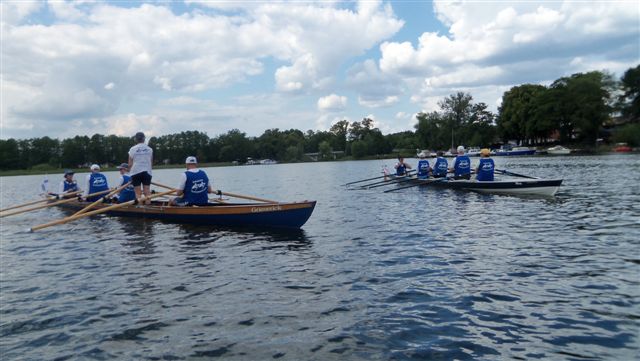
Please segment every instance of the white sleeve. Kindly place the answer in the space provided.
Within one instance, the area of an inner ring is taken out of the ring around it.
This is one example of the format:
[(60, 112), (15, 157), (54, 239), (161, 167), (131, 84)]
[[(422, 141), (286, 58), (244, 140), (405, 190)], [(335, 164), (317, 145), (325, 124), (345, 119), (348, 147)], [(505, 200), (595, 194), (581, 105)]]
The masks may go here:
[(61, 181), (59, 185), (59, 187), (58, 194), (60, 195), (64, 193), (64, 181)]
[(90, 174), (86, 176), (85, 181), (85, 187), (83, 194), (85, 197), (89, 194), (90, 182)]
[(177, 188), (177, 189), (185, 191), (184, 190), (187, 178), (186, 177), (186, 173), (182, 173), (180, 183)]

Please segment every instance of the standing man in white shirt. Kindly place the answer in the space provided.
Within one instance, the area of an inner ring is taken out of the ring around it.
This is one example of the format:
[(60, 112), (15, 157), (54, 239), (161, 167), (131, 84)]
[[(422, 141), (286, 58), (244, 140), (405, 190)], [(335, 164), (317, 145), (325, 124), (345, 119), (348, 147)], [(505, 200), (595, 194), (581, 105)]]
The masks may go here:
[[(153, 160), (153, 150), (149, 146), (145, 144), (145, 135), (141, 132), (137, 132), (134, 137), (136, 144), (129, 151), (129, 173), (131, 177), (131, 181), (134, 188), (136, 199), (141, 201), (141, 193), (143, 193), (145, 204), (150, 204), (150, 200), (147, 198), (150, 196), (151, 172)], [(142, 184), (142, 191), (140, 190)]]

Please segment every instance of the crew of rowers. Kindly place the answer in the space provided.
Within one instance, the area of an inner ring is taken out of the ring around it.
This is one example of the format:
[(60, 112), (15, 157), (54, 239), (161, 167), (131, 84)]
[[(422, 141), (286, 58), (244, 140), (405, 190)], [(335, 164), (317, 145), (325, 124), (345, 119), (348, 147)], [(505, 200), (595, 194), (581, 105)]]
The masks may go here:
[[(432, 168), (424, 153), (419, 154), (420, 160), (418, 161), (416, 175), (418, 179), (426, 179), (431, 176), (434, 178), (442, 178), (446, 177), (448, 173), (453, 173), (453, 180), (463, 179), (470, 180), (472, 172), (471, 163), (471, 159), (465, 153), (465, 149), (462, 145), (457, 148), (457, 154), (452, 167), (448, 167), (448, 161), (444, 158), (442, 150), (437, 152), (437, 157)], [(493, 181), (495, 166), (493, 159), (490, 158), (490, 150), (485, 148), (480, 151), (480, 159), (475, 171), (477, 181)], [(405, 162), (403, 157), (399, 156), (398, 162), (395, 166), (396, 172), (396, 176), (406, 176), (408, 170), (413, 168)]]
[[(134, 137), (136, 144), (129, 151), (129, 163), (123, 163), (117, 167), (120, 175), (117, 181), (118, 188), (123, 188), (115, 195), (106, 201), (118, 203), (122, 203), (134, 200), (140, 204), (150, 205), (151, 168), (153, 161), (153, 149), (144, 143), (145, 135), (139, 131)], [(198, 168), (198, 163), (196, 157), (190, 156), (185, 159), (186, 171), (182, 174), (179, 185), (176, 189), (177, 197), (171, 200), (170, 204), (175, 206), (208, 205), (208, 194), (212, 193), (221, 194), (220, 191), (214, 191), (206, 172)], [(100, 166), (94, 163), (90, 168), (90, 172), (85, 179), (83, 192), (74, 178), (74, 172), (70, 170), (65, 170), (64, 177), (59, 186), (58, 193), (49, 193), (60, 198), (67, 198), (76, 197), (83, 201), (92, 202), (105, 197), (110, 190), (106, 176), (100, 172)]]

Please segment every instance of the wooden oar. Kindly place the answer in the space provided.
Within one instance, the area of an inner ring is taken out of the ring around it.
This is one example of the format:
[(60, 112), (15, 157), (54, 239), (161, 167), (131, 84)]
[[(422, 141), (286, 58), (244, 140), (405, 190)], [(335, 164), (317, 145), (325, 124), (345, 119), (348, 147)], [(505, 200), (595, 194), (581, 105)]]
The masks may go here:
[[(379, 181), (359, 186), (361, 188), (367, 188), (373, 185), (381, 184), (385, 183), (387, 184), (391, 184), (393, 183), (388, 183), (401, 179), (405, 179), (403, 178), (393, 178), (394, 177), (398, 177), (394, 175), (386, 175), (384, 180)], [(414, 170), (410, 170), (405, 173), (406, 176), (410, 176), (413, 175), (409, 173), (414, 172)], [(392, 179), (385, 179), (387, 178), (391, 178)]]
[[(66, 203), (78, 200), (74, 197), (75, 198), (71, 198), (54, 202), (39, 206), (20, 210), (0, 215), (0, 218), (13, 215), (35, 210)], [(110, 190), (106, 190), (104, 191), (98, 192), (91, 194), (88, 195), (88, 197), (100, 195), (110, 192)]]
[[(57, 225), (66, 223), (82, 218), (120, 208), (133, 204), (137, 200), (131, 200), (126, 202), (117, 204), (100, 209), (92, 211), (77, 215), (74, 215), (58, 220), (32, 227), (30, 230), (32, 232), (45, 228)], [(175, 192), (175, 190), (170, 190), (170, 191), (154, 194), (147, 198), (150, 199), (163, 196)]]
[[(152, 184), (157, 186), (160, 187), (168, 189), (174, 189), (174, 188), (155, 182), (151, 182)], [(212, 200), (219, 203), (228, 203), (221, 199), (209, 198), (209, 200)]]
[[(354, 184), (360, 183), (377, 179), (387, 177), (391, 174), (384, 174), (386, 175), (379, 176), (361, 180), (351, 182), (343, 184), (343, 186), (348, 186)], [(407, 173), (407, 174), (413, 171), (415, 170), (409, 170)]]
[[(51, 199), (47, 198), (46, 198), (18, 205), (16, 205), (0, 210), (0, 212), (4, 212), (10, 210), (18, 208), (22, 208), (31, 205), (43, 202), (49, 201)], [(64, 194), (65, 196), (70, 195), (75, 195), (83, 191), (74, 191), (76, 192), (72, 192)]]
[(533, 177), (516, 173), (511, 172), (506, 170), (495, 169), (495, 171), (499, 172), (502, 174), (518, 177), (526, 178), (531, 179), (539, 179), (541, 178), (535, 177)]
[(251, 196), (238, 194), (226, 192), (221, 192), (223, 196), (224, 195), (232, 197), (237, 198), (252, 200), (268, 203), (280, 203), (280, 202), (272, 200), (265, 199)]
[(72, 215), (74, 216), (85, 213), (99, 203), (103, 202), (103, 199), (111, 196), (119, 192), (131, 184), (131, 181), (120, 187), (115, 189), (109, 193), (105, 196), (98, 199), (84, 208), (80, 210), (74, 214)]
[(418, 179), (410, 176), (408, 177), (402, 178), (398, 178), (393, 180), (386, 183), (370, 186), (365, 189), (370, 189), (380, 187), (389, 185), (402, 183)]
[(417, 186), (426, 185), (433, 183), (440, 182), (447, 180), (447, 178), (436, 178), (434, 179), (428, 179), (419, 181), (419, 183), (413, 184), (406, 186), (401, 187), (387, 190), (383, 191), (383, 193), (387, 193), (396, 191), (408, 188)]

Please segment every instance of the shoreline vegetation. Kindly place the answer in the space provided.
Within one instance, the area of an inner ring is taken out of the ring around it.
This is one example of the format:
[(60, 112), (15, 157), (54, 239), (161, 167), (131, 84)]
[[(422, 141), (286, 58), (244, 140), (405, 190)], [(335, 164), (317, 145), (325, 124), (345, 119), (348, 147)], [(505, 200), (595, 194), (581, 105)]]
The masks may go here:
[[(41, 175), (62, 176), (64, 170), (70, 169), (77, 173), (89, 173), (88, 167), (78, 168), (59, 168), (43, 165), (29, 169), (0, 170), (0, 177), (20, 176), (29, 175)], [(399, 155), (407, 159), (417, 159), (416, 153), (408, 150), (404, 150), (396, 153), (377, 155), (370, 155), (360, 158), (356, 158), (349, 156), (333, 159), (327, 159), (315, 161), (311, 159), (301, 160), (286, 162), (278, 162), (278, 164), (305, 163), (309, 163), (335, 161), (340, 162), (345, 161), (384, 160), (389, 160), (395, 162)], [(609, 146), (600, 146), (596, 148), (584, 149), (577, 150), (566, 156), (580, 156), (603, 155), (621, 154), (614, 151), (615, 145)], [(210, 162), (198, 164), (200, 168), (230, 167), (233, 166), (266, 166), (259, 164), (243, 164), (235, 162)], [(174, 164), (154, 165), (153, 169), (174, 169), (183, 170), (185, 165), (178, 162)], [(102, 167), (100, 171), (107, 172), (111, 171), (117, 172), (116, 164), (108, 167)], [(558, 157), (554, 155), (540, 154), (530, 155), (524, 157)], [(623, 154), (640, 154), (640, 149), (635, 149)]]
[[(421, 150), (450, 150), (453, 154), (456, 147), (497, 149), (504, 145), (536, 147), (541, 150), (554, 145), (561, 145), (586, 152), (597, 153), (605, 152), (624, 142), (628, 148), (640, 147), (640, 65), (627, 70), (620, 80), (615, 80), (611, 74), (601, 71), (578, 73), (558, 79), (548, 86), (536, 84), (524, 84), (513, 87), (504, 93), (497, 113), (490, 111), (484, 102), (475, 103), (470, 93), (457, 92), (441, 100), (436, 111), (416, 113), (414, 129), (383, 135), (373, 119), (365, 118), (360, 121), (339, 120), (327, 130), (268, 129), (258, 137), (250, 136), (236, 128), (211, 138), (204, 132), (192, 130), (172, 134), (148, 137), (148, 143), (154, 150), (155, 168), (181, 168), (186, 156), (196, 156), (203, 167), (238, 164), (251, 159), (268, 159), (283, 163), (305, 162), (310, 161), (393, 158), (399, 155), (412, 157)], [(131, 137), (95, 134), (90, 137), (85, 135), (61, 140), (48, 137), (24, 139), (0, 139), (0, 176), (54, 173), (67, 169), (85, 170), (92, 164), (99, 164), (106, 170), (113, 170), (115, 165), (126, 162), (129, 149), (134, 145)]]

